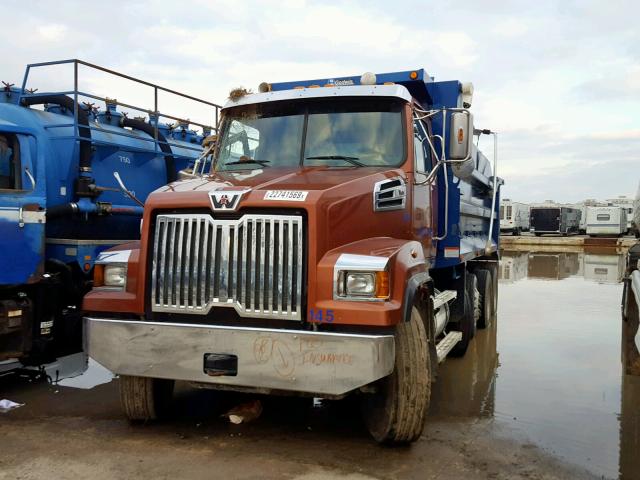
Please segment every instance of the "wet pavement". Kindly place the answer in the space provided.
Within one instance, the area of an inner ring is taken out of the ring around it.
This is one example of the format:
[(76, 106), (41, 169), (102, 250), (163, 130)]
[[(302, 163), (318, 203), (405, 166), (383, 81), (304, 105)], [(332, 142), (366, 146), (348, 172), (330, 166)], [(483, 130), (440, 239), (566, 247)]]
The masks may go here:
[(621, 317), (620, 308), (625, 261), (623, 252), (612, 250), (579, 250), (572, 251), (504, 251), (502, 256), (499, 307), (500, 320), (497, 347), (500, 354), (500, 364), (496, 380), (494, 417), (498, 423), (508, 425), (513, 431), (560, 458), (582, 466), (599, 476), (616, 479), (621, 471), (623, 478), (640, 478), (640, 378), (621, 374)]
[(0, 437), (5, 442), (0, 452), (0, 478), (297, 478), (617, 478), (620, 470), (626, 480), (640, 477), (640, 377), (622, 376), (620, 360), (621, 324), (620, 316), (621, 280), (624, 269), (623, 252), (566, 250), (562, 251), (504, 251), (501, 268), (498, 318), (488, 330), (479, 331), (463, 359), (447, 359), (433, 388), (431, 412), (423, 438), (411, 447), (390, 449), (378, 446), (367, 436), (355, 401), (321, 402), (304, 399), (261, 397), (265, 412), (256, 422), (237, 426), (220, 417), (229, 407), (256, 397), (192, 389), (179, 384), (171, 420), (155, 424), (131, 425), (120, 414), (117, 382), (107, 370), (79, 353), (51, 365), (36, 379), (37, 371), (0, 377), (0, 396), (26, 405), (0, 416)]

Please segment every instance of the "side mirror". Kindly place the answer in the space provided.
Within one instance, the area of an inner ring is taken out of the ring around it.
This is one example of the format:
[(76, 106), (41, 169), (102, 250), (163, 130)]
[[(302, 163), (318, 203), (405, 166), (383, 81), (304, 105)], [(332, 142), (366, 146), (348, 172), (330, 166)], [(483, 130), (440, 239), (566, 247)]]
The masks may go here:
[(450, 119), (449, 144), (449, 160), (465, 160), (470, 156), (473, 144), (473, 116), (468, 112), (452, 112)]

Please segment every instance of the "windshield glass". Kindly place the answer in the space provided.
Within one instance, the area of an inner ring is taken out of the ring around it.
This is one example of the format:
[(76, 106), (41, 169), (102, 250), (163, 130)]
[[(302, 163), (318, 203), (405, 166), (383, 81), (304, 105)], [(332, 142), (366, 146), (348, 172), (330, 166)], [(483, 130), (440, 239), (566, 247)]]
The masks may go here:
[(405, 142), (402, 109), (403, 101), (391, 98), (341, 98), (333, 99), (264, 103), (233, 108), (225, 111), (215, 166), (216, 171), (264, 168), (293, 167), (301, 165), (347, 167), (379, 166), (384, 167), (400, 165), (405, 158)]

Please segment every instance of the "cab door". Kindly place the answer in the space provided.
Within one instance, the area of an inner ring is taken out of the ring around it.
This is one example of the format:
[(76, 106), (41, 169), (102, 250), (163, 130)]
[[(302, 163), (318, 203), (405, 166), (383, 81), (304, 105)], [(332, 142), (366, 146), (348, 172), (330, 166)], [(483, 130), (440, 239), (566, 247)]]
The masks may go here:
[(45, 220), (46, 191), (44, 179), (44, 162), (40, 162), (36, 167), (38, 153), (35, 135), (6, 126), (0, 125), (0, 266), (0, 285), (19, 285), (37, 281), (43, 272), (44, 266)]
[(433, 229), (437, 205), (433, 181), (427, 183), (427, 176), (433, 167), (432, 154), (428, 138), (429, 132), (427, 124), (420, 120), (413, 120), (414, 165), (413, 198), (413, 229), (415, 238), (422, 244), (425, 258), (436, 258), (436, 245), (433, 238), (436, 234)]

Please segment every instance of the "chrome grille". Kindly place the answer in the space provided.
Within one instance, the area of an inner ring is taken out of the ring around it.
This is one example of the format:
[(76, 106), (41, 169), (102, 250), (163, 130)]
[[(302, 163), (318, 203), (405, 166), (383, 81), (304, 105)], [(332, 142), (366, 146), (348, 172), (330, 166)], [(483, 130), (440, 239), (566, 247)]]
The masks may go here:
[(214, 306), (233, 307), (241, 316), (279, 318), (301, 320), (303, 269), (303, 221), (301, 216), (277, 215), (246, 215), (236, 220), (215, 219), (207, 214), (168, 214), (157, 216), (153, 243), (151, 283), (152, 310), (158, 312), (205, 314)]

